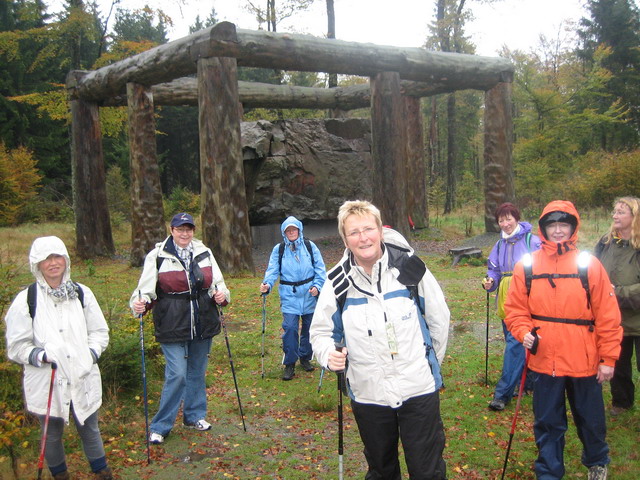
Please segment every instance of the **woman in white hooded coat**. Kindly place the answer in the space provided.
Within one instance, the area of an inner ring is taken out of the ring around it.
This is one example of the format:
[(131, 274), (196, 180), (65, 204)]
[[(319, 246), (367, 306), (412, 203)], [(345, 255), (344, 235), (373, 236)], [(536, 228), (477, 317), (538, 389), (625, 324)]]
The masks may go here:
[(62, 440), (64, 425), (69, 423), (70, 412), (73, 417), (92, 471), (100, 479), (112, 479), (111, 471), (108, 466), (98, 424), (98, 410), (102, 403), (101, 376), (96, 362), (107, 346), (109, 339), (107, 323), (93, 293), (88, 287), (72, 282), (70, 278), (70, 260), (65, 244), (57, 237), (38, 237), (32, 245), (29, 257), (31, 271), (36, 279), (34, 310), (28, 303), (28, 289), (21, 291), (11, 305), (5, 318), (6, 324), (7, 354), (9, 359), (24, 366), (23, 383), (27, 410), (39, 417), (42, 426), (46, 415), (50, 382), (52, 377), (51, 363), (58, 365), (55, 376), (47, 435), (45, 460), (54, 479), (69, 479)]

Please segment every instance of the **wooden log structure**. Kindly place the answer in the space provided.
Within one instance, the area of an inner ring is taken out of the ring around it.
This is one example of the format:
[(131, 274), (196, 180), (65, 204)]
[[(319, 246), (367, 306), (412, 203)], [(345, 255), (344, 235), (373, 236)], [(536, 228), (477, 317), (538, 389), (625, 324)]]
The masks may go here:
[(223, 271), (232, 275), (244, 271), (254, 272), (251, 248), (251, 235), (246, 198), (241, 141), (240, 122), (240, 111), (238, 107), (237, 76), (236, 60), (232, 58), (200, 58), (198, 63), (199, 131), (200, 143), (202, 230), (203, 240), (212, 250)]
[(405, 238), (410, 239), (407, 206), (406, 201), (398, 201), (406, 198), (406, 132), (404, 103), (400, 92), (399, 75), (393, 72), (383, 72), (370, 79), (372, 96), (371, 107), (372, 112), (371, 117), (373, 174), (373, 202), (381, 211), (383, 223), (390, 225), (405, 236)]
[(156, 243), (164, 239), (167, 235), (163, 213), (162, 192), (156, 146), (154, 108), (153, 98), (150, 89), (139, 84), (129, 83), (127, 85), (130, 162), (131, 191), (132, 196), (131, 242), (130, 265), (135, 266), (142, 266), (147, 253), (154, 248)]
[(407, 210), (415, 228), (424, 228), (429, 226), (429, 217), (427, 203), (427, 180), (428, 176), (424, 154), (424, 144), (423, 125), (420, 98), (403, 96), (406, 124), (406, 155), (407, 177), (406, 188)]
[[(89, 205), (104, 188), (104, 170), (99, 133), (98, 106), (128, 104), (141, 112), (129, 114), (131, 119), (148, 115), (145, 98), (152, 98), (150, 105), (199, 105), (203, 237), (229, 272), (253, 269), (239, 130), (239, 107), (310, 108), (338, 108), (344, 110), (371, 106), (375, 192), (372, 198), (384, 214), (383, 218), (404, 234), (408, 234), (408, 214), (406, 202), (396, 201), (406, 196), (407, 153), (417, 145), (407, 144), (405, 113), (412, 103), (404, 103), (402, 95), (419, 97), (465, 89), (486, 91), (485, 138), (489, 145), (485, 150), (485, 178), (491, 180), (498, 175), (495, 168), (511, 168), (510, 133), (498, 131), (510, 127), (509, 94), (515, 67), (506, 59), (350, 42), (303, 35), (236, 29), (232, 23), (222, 22), (207, 29), (90, 72), (69, 72), (67, 83), (72, 113), (72, 144), (84, 144), (87, 130), (91, 128), (90, 143), (73, 148), (74, 166), (82, 176), (97, 174), (90, 182), (102, 184), (102, 188), (79, 183), (76, 188), (77, 204)], [(325, 89), (257, 84), (237, 81), (236, 65), (280, 69), (370, 76), (370, 85)], [(91, 211), (91, 218), (81, 211), (76, 221), (94, 232), (81, 240), (78, 227), (78, 245), (87, 256), (113, 251), (105, 194), (100, 209)], [(149, 141), (148, 127), (134, 120), (130, 138)], [(148, 147), (132, 147), (132, 159), (137, 152), (140, 161), (153, 162), (152, 156), (146, 159), (137, 151)], [(513, 195), (512, 179), (505, 175), (504, 180), (512, 184), (505, 187), (505, 198)], [(127, 84), (144, 87), (144, 93), (127, 92)], [(158, 220), (137, 218), (147, 228)], [(186, 76), (198, 73), (197, 80)], [(86, 167), (94, 162), (90, 174)]]
[[(68, 85), (78, 97), (97, 102), (125, 93), (128, 82), (152, 85), (168, 82), (178, 78), (194, 74), (196, 70), (194, 59), (212, 57), (232, 57), (237, 59), (238, 65), (300, 71), (309, 71), (358, 75), (371, 77), (380, 72), (398, 72), (400, 78), (438, 85), (446, 84), (451, 89), (476, 89), (486, 91), (498, 83), (512, 81), (514, 66), (506, 59), (463, 54), (429, 51), (419, 48), (404, 48), (327, 39), (306, 35), (237, 29), (230, 22), (221, 22), (211, 27), (87, 73), (74, 85)], [(234, 41), (227, 39), (236, 34)]]
[[(287, 108), (332, 109), (350, 110), (370, 107), (371, 100), (369, 84), (354, 85), (329, 89), (323, 88), (268, 84), (257, 82), (238, 81), (239, 100), (245, 108)], [(158, 84), (151, 87), (155, 105), (172, 106), (197, 106), (197, 79), (190, 77), (183, 77), (170, 82)], [(404, 80), (399, 83), (403, 96), (419, 98), (456, 91), (445, 83), (433, 84)], [(126, 106), (127, 99), (125, 95), (119, 95), (105, 99), (100, 106)]]
[(494, 213), (496, 208), (504, 202), (513, 202), (515, 197), (512, 162), (512, 140), (513, 128), (511, 112), (511, 83), (500, 83), (485, 93), (485, 101), (484, 122), (485, 126), (484, 137), (484, 183), (485, 205), (485, 228), (487, 232), (499, 232), (500, 230), (495, 220)]
[(115, 251), (112, 235), (106, 192), (106, 179), (103, 156), (102, 139), (98, 104), (78, 99), (70, 102), (72, 139), (71, 152), (73, 190), (73, 198), (76, 226), (76, 252), (79, 258), (86, 259), (97, 256), (112, 255)]

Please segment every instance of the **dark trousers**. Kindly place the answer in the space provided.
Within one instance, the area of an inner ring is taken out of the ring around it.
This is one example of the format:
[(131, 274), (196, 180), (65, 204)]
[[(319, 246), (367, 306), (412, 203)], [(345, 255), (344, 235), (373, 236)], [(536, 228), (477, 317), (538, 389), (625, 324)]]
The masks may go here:
[(596, 377), (558, 377), (532, 372), (534, 387), (533, 405), (534, 415), (534, 432), (539, 454), (535, 462), (536, 478), (546, 480), (561, 479), (565, 474), (563, 455), (567, 425), (567, 417), (565, 395), (568, 400), (579, 437), (583, 445), (582, 462), (586, 467), (609, 464), (610, 460), (608, 456), (609, 450), (606, 440), (606, 427), (601, 385), (597, 383)]
[(439, 391), (431, 394), (418, 396), (405, 401), (401, 407), (394, 409), (390, 407), (352, 402), (352, 408), (364, 446), (364, 452), (369, 468), (364, 480), (401, 480), (401, 474), (398, 456), (398, 439), (402, 441), (407, 469), (412, 480), (442, 480), (446, 478), (446, 466), (442, 456), (445, 444), (445, 436), (440, 414)]
[(640, 336), (624, 336), (621, 345), (621, 349), (620, 356), (615, 366), (614, 375), (611, 381), (612, 405), (617, 407), (630, 408), (634, 405), (634, 394), (635, 388), (633, 378), (632, 357), (635, 344), (636, 362), (636, 367), (640, 372)]

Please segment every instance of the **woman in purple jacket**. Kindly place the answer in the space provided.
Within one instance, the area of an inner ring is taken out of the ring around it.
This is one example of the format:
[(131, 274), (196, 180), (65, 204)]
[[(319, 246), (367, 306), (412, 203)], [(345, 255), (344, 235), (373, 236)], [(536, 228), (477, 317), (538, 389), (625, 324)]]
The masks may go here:
[(489, 292), (497, 290), (497, 313), (502, 322), (505, 343), (502, 374), (496, 386), (493, 399), (489, 405), (490, 410), (501, 411), (510, 401), (521, 377), (525, 361), (525, 350), (521, 343), (516, 340), (507, 329), (504, 320), (505, 316), (504, 307), (514, 265), (519, 261), (524, 254), (539, 249), (541, 244), (539, 237), (531, 233), (531, 225), (526, 222), (520, 222), (520, 213), (516, 206), (510, 203), (504, 203), (495, 210), (495, 218), (501, 230), (501, 237), (493, 248), (489, 256), (487, 274), (482, 283), (483, 287)]

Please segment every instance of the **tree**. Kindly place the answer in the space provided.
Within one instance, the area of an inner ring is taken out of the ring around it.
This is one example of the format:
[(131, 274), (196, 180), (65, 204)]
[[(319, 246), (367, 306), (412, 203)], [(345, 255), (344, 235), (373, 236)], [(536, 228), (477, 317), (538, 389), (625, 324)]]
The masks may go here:
[(5, 145), (0, 142), (0, 225), (6, 226), (18, 223), (30, 202), (36, 195), (41, 177), (37, 172), (35, 159), (30, 151), (23, 147), (11, 150), (6, 149)]
[[(436, 1), (436, 21), (431, 27), (433, 35), (429, 43), (443, 52), (468, 53), (473, 53), (473, 48), (463, 36), (464, 23), (471, 15), (465, 11), (465, 0), (440, 0)], [(446, 113), (447, 125), (447, 134), (446, 189), (446, 196), (444, 206), (444, 213), (450, 213), (455, 206), (457, 166), (458, 158), (456, 107), (456, 92), (447, 95), (447, 109)]]
[(267, 22), (267, 31), (277, 31), (277, 25), (282, 21), (294, 15), (298, 12), (309, 8), (314, 0), (281, 0), (280, 4), (276, 6), (276, 0), (266, 0), (266, 8), (259, 7), (255, 0), (246, 0), (245, 9), (255, 15), (258, 24), (258, 28), (261, 29), (263, 24)]
[[(613, 100), (618, 98), (627, 110), (629, 120), (627, 124), (614, 129), (603, 128), (596, 132), (600, 136), (602, 148), (609, 150), (621, 149), (637, 146), (640, 141), (640, 13), (636, 4), (630, 0), (588, 0), (587, 7), (590, 13), (590, 18), (582, 18), (578, 32), (581, 44), (577, 54), (585, 63), (585, 69), (590, 70), (600, 60), (603, 67), (610, 71), (612, 76), (600, 92), (601, 100), (593, 105), (601, 113), (605, 112)], [(609, 53), (605, 58), (598, 58), (597, 53), (600, 47), (610, 48)]]
[(126, 9), (119, 9), (116, 13), (114, 27), (115, 39), (119, 42), (127, 41), (138, 42), (151, 42), (157, 45), (168, 42), (166, 26), (173, 24), (171, 19), (161, 10), (155, 10), (146, 5), (143, 8), (131, 11)]

